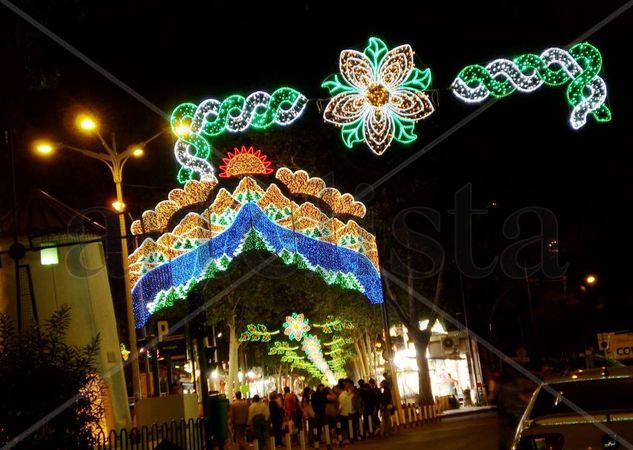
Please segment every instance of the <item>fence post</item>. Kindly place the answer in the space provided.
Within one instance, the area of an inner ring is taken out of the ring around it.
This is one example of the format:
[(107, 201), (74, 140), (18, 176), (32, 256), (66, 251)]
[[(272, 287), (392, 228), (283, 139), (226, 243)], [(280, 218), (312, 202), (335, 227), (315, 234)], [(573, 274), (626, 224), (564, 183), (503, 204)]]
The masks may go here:
[(331, 449), (331, 435), (330, 433), (329, 424), (325, 424), (324, 426), (325, 438), (325, 442), (329, 449), (330, 447)]
[(300, 430), (299, 433), (299, 442), (300, 450), (306, 450), (304, 430)]
[(317, 424), (315, 420), (314, 426), (312, 427), (313, 443), (313, 448), (315, 449), (319, 449), (319, 443), (320, 439), (319, 434), (319, 429)]

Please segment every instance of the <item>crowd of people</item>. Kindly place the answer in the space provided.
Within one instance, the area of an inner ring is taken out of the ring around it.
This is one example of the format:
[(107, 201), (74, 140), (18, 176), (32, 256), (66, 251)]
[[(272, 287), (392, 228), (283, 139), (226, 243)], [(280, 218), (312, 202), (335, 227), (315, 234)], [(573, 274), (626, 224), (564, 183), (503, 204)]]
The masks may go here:
[(248, 435), (258, 442), (259, 449), (265, 449), (267, 436), (273, 436), (276, 447), (283, 446), (284, 431), (289, 433), (291, 439), (298, 440), (298, 434), (302, 429), (309, 444), (314, 440), (329, 442), (349, 442), (358, 436), (379, 435), (389, 436), (392, 431), (391, 415), (394, 409), (390, 382), (387, 375), (378, 385), (374, 379), (367, 381), (359, 380), (357, 385), (350, 379), (340, 379), (335, 386), (329, 387), (320, 384), (314, 389), (307, 387), (298, 395), (285, 386), (282, 393), (273, 391), (265, 399), (256, 394), (250, 399), (244, 399), (241, 392), (235, 392), (235, 398), (230, 407), (229, 421), (231, 426), (233, 440), (240, 449), (247, 448)]

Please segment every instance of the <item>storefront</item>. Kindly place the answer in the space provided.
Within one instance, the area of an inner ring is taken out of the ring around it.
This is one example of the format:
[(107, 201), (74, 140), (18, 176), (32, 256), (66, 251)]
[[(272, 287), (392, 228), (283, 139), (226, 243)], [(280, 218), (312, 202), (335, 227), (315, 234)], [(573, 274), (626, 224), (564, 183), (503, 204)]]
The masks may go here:
[[(473, 339), (470, 343), (466, 332), (460, 331), (447, 332), (438, 320), (432, 327), (432, 337), (426, 352), (429, 368), (432, 391), (435, 398), (454, 395), (458, 398), (461, 404), (475, 404), (477, 400), (477, 383), (481, 381), (481, 371), (477, 349), (477, 344)], [(400, 345), (394, 356), (394, 365), (397, 371), (399, 390), (404, 402), (414, 401), (418, 395), (419, 390), (418, 379), (418, 368), (416, 360), (416, 348), (408, 338), (406, 327), (392, 327), (391, 334)], [(426, 329), (429, 321), (420, 322), (421, 329)]]

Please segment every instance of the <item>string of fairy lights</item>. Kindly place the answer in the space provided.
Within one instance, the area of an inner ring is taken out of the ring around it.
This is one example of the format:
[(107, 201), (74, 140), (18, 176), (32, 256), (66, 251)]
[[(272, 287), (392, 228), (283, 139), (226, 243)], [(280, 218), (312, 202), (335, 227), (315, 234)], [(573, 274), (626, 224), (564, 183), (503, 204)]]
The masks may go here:
[[(348, 332), (354, 329), (353, 323), (349, 320), (338, 318), (332, 315), (328, 316), (325, 322), (310, 324), (309, 319), (302, 313), (293, 312), (286, 317), (281, 329), (270, 331), (266, 325), (261, 323), (247, 325), (245, 330), (238, 340), (243, 343), (250, 342), (270, 342), (273, 335), (282, 333), (287, 337), (289, 342), (283, 341), (274, 341), (268, 348), (268, 355), (279, 356), (282, 363), (288, 363), (291, 367), (305, 371), (316, 378), (324, 380), (331, 384), (335, 383), (336, 379), (344, 376), (344, 367), (351, 354), (344, 347), (353, 342), (350, 336), (344, 336), (334, 333)], [(328, 335), (332, 335), (332, 340), (328, 342), (322, 342), (316, 334), (309, 333), (313, 327)], [(303, 355), (296, 353), (299, 349), (305, 354)], [(299, 344), (293, 346), (294, 341)]]

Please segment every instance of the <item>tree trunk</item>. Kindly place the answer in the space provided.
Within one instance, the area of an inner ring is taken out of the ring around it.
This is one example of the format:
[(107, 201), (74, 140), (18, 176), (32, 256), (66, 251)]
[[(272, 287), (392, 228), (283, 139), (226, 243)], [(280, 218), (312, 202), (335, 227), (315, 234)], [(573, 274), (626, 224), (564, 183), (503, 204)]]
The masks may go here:
[(357, 361), (357, 358), (353, 358), (355, 359), (352, 359), (352, 369), (353, 369), (355, 381), (363, 377), (362, 376), (361, 373), (359, 369), (359, 365)]
[(426, 337), (426, 333), (416, 333), (412, 336), (416, 351), (416, 360), (418, 368), (419, 401), (425, 404), (432, 404), (434, 401), (431, 385), (428, 361), (426, 354), (430, 338), (430, 331)]
[(236, 318), (233, 314), (228, 321), (229, 331), (229, 371), (226, 386), (226, 391), (227, 397), (232, 398), (237, 390), (239, 389), (239, 383), (237, 379), (237, 375), (239, 363), (238, 358), (238, 352), (240, 344), (236, 332)]
[(369, 333), (366, 332), (364, 335), (365, 346), (366, 352), (365, 359), (367, 371), (365, 381), (372, 377), (372, 365), (371, 363), (373, 351), (372, 350), (373, 348), (371, 344), (371, 339)]
[(359, 339), (354, 342), (355, 349), (357, 354), (358, 365), (360, 374), (364, 375), (367, 371), (365, 367), (365, 358), (363, 352), (361, 348), (361, 345), (359, 345)]

